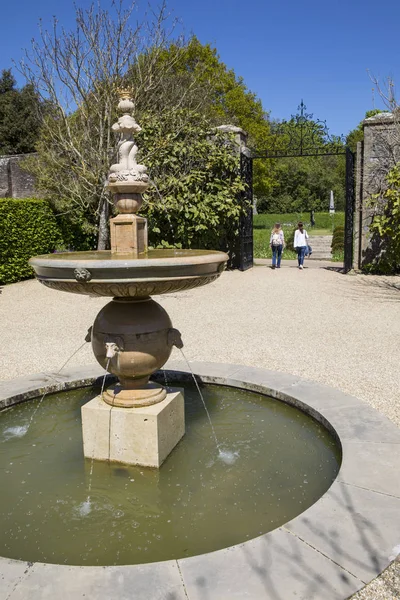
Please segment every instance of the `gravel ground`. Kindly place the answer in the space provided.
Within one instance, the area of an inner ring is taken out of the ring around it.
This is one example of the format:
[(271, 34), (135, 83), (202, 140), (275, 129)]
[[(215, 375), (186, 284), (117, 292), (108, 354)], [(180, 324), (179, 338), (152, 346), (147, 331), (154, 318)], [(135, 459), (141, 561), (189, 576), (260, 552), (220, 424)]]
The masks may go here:
[[(363, 399), (400, 426), (399, 380), (400, 376), (400, 277), (344, 276), (334, 266), (330, 269), (320, 268), (325, 263), (307, 262), (306, 269), (300, 272), (292, 261), (284, 261), (281, 270), (271, 270), (265, 263), (243, 273), (236, 271), (224, 273), (214, 284), (185, 292), (158, 297), (158, 301), (168, 310), (174, 325), (181, 331), (188, 359), (251, 365), (290, 373), (334, 387)], [(99, 310), (108, 300), (51, 291), (33, 280), (2, 287), (0, 299), (1, 351), (0, 379), (8, 379), (44, 370), (57, 371), (84, 341), (84, 337)], [(357, 600), (395, 600), (400, 598), (400, 563), (395, 561), (388, 570), (353, 598)], [(69, 362), (71, 366), (94, 363), (90, 345), (86, 343)], [(182, 358), (175, 349), (172, 358)]]

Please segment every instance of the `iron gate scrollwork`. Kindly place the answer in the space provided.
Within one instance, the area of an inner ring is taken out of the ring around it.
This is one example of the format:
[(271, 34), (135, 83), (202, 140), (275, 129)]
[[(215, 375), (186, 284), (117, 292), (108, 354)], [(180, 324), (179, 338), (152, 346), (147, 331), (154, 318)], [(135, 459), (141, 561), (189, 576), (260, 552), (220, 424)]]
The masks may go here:
[(240, 153), (240, 170), (242, 179), (245, 185), (245, 189), (242, 195), (241, 200), (245, 206), (245, 212), (240, 216), (238, 243), (233, 267), (243, 271), (253, 267), (253, 190), (252, 186), (253, 178), (253, 165), (252, 158), (249, 152), (245, 150)]
[(297, 113), (291, 116), (290, 120), (277, 123), (271, 123), (271, 130), (272, 136), (268, 143), (268, 147), (262, 148), (252, 149), (252, 154), (253, 158), (281, 158), (294, 157), (338, 155), (344, 154), (344, 148), (346, 141), (344, 136), (330, 135), (326, 122), (315, 118), (312, 113), (305, 112), (307, 108), (302, 99)]
[(344, 270), (347, 274), (353, 267), (354, 225), (355, 192), (355, 175), (354, 171), (355, 167), (355, 154), (346, 146), (346, 194), (345, 217), (344, 248)]

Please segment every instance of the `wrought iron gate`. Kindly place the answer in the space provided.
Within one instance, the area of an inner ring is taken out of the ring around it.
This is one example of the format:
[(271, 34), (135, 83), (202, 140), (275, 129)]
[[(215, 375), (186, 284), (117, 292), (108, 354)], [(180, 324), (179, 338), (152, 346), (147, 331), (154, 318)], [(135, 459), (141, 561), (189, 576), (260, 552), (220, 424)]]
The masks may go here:
[(345, 217), (344, 250), (344, 269), (345, 273), (349, 272), (353, 267), (353, 256), (354, 236), (353, 232), (354, 228), (355, 189), (355, 175), (354, 171), (355, 167), (355, 154), (346, 146), (346, 194)]
[(246, 212), (240, 217), (238, 242), (233, 264), (234, 268), (244, 271), (253, 267), (253, 190), (252, 186), (253, 178), (253, 163), (252, 158), (249, 152), (242, 151), (240, 155), (240, 170), (242, 179), (245, 184), (245, 188), (242, 199), (246, 201)]
[[(284, 121), (274, 126), (273, 131), (276, 135), (272, 138), (267, 148), (247, 149), (240, 156), (241, 176), (246, 185), (244, 196), (249, 202), (249, 207), (245, 215), (241, 217), (238, 241), (236, 245), (236, 250), (231, 262), (232, 267), (244, 270), (253, 267), (253, 195), (252, 191), (253, 161), (257, 159), (272, 159), (294, 157), (316, 157), (345, 155), (346, 165), (346, 195), (345, 218), (344, 251), (344, 271), (348, 273), (353, 267), (353, 263), (355, 192), (355, 154), (345, 145), (346, 141), (343, 136), (331, 136), (329, 132), (325, 121), (314, 119), (312, 114), (306, 113), (306, 107), (302, 100), (297, 114), (292, 116), (290, 121)], [(282, 133), (286, 136), (281, 138), (278, 133)]]

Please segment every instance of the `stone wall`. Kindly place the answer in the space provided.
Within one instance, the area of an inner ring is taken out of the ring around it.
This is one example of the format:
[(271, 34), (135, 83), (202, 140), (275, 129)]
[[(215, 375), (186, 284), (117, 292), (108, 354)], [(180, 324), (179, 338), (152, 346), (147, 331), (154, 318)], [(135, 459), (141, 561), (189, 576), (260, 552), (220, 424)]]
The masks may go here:
[(364, 120), (363, 124), (364, 134), (364, 141), (359, 143), (357, 149), (356, 197), (355, 216), (355, 233), (354, 268), (361, 268), (378, 258), (384, 248), (381, 239), (370, 236), (369, 227), (375, 210), (369, 205), (372, 195), (381, 193), (385, 188), (386, 173), (400, 160), (399, 124), (392, 113), (384, 112)]
[(12, 156), (0, 156), (0, 197), (21, 198), (31, 197), (35, 196), (35, 184), (33, 176), (31, 175), (22, 168), (21, 163), (28, 155), (14, 155)]

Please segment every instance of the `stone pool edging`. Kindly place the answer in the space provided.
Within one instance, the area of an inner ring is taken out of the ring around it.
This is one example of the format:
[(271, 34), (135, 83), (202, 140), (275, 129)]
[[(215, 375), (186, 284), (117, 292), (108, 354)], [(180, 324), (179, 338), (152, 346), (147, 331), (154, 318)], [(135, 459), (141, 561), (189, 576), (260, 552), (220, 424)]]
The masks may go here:
[[(202, 381), (257, 391), (294, 405), (306, 411), (337, 435), (342, 447), (343, 459), (337, 479), (318, 501), (290, 522), (268, 533), (238, 545), (206, 554), (182, 559), (128, 566), (86, 567), (30, 563), (0, 557), (0, 600), (42, 600), (56, 596), (62, 600), (74, 600), (79, 598), (139, 600), (345, 600), (384, 570), (394, 557), (394, 548), (400, 544), (400, 428), (362, 401), (337, 390), (287, 374), (239, 365), (191, 362), (192, 370)], [(105, 373), (99, 365), (67, 369), (62, 374), (42, 373), (0, 383), (0, 409), (44, 394), (90, 385)], [(192, 377), (184, 363), (171, 361), (165, 367), (165, 371), (178, 371), (181, 378)]]

